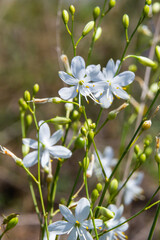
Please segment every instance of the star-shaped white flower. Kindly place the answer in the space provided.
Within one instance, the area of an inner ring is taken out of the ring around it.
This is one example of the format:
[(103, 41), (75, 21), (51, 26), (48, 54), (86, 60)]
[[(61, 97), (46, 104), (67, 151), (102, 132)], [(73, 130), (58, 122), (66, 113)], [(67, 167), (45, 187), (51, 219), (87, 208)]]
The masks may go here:
[[(56, 131), (51, 137), (50, 129), (47, 123), (44, 123), (44, 121), (40, 121), (39, 124), (40, 128), (39, 132), (40, 150), (40, 158), (41, 164), (43, 168), (47, 166), (49, 162), (50, 158), (50, 157), (55, 158), (67, 158), (71, 157), (72, 153), (70, 150), (65, 147), (61, 146), (58, 145), (54, 146), (61, 138), (63, 134), (63, 131), (61, 130)], [(28, 138), (24, 138), (23, 140), (23, 144), (28, 146), (33, 149), (37, 149), (36, 150), (28, 154), (24, 157), (23, 162), (26, 167), (30, 167), (34, 165), (38, 162), (38, 141)]]
[(71, 85), (73, 86), (69, 87), (65, 87), (59, 90), (59, 94), (62, 99), (67, 100), (68, 100), (75, 97), (79, 94), (79, 105), (81, 105), (81, 95), (84, 96), (88, 103), (88, 101), (87, 97), (89, 97), (96, 102), (98, 102), (98, 101), (94, 96), (91, 91), (89, 82), (95, 80), (96, 82), (96, 76), (99, 74), (100, 70), (100, 65), (94, 66), (96, 65), (91, 65), (87, 66), (87, 69), (85, 66), (85, 62), (83, 58), (79, 56), (77, 56), (73, 58), (71, 62), (71, 68), (72, 76), (63, 71), (61, 71), (59, 72), (59, 76), (66, 84)]
[[(114, 158), (114, 152), (112, 147), (108, 146), (106, 147), (105, 148), (103, 154), (99, 151), (98, 151), (100, 159), (107, 177), (109, 178), (112, 172), (112, 166), (113, 168), (116, 164), (117, 160), (118, 159)], [(101, 167), (100, 166), (98, 158), (96, 154), (97, 153), (94, 153), (95, 157), (96, 160), (94, 169), (95, 173), (99, 179), (100, 178), (103, 176)]]
[(139, 186), (142, 182), (144, 175), (142, 172), (135, 172), (131, 178), (130, 178), (125, 187), (124, 195), (123, 199), (124, 197), (124, 203), (125, 205), (129, 205), (132, 201), (132, 200), (137, 199), (141, 199), (143, 197), (142, 192), (143, 194), (143, 189)]
[[(127, 239), (127, 237), (124, 233), (128, 228), (128, 223), (126, 223), (122, 225), (108, 232), (107, 232), (100, 237), (99, 240), (119, 240), (117, 239), (123, 240)], [(108, 230), (126, 221), (127, 220), (123, 217), (122, 216), (124, 208), (122, 204), (118, 209), (116, 205), (110, 204), (108, 208), (109, 209), (113, 212), (115, 213), (115, 214), (114, 218), (113, 218), (107, 222), (107, 228), (104, 229), (107, 230)]]
[(127, 99), (125, 100), (129, 99), (129, 96), (126, 91), (123, 90), (123, 87), (128, 85), (134, 81), (135, 75), (134, 73), (130, 71), (126, 71), (119, 74), (115, 76), (116, 73), (118, 69), (120, 62), (119, 60), (116, 61), (116, 65), (113, 60), (114, 59), (110, 59), (106, 66), (107, 67), (102, 69), (104, 70), (98, 74), (98, 76), (95, 81), (95, 85), (92, 89), (92, 93), (94, 91), (96, 99), (97, 97), (101, 104), (102, 109), (103, 108), (109, 108), (113, 101), (113, 95), (117, 96), (118, 98)]
[[(69, 234), (68, 240), (75, 240), (79, 237), (80, 240), (93, 240), (91, 234), (86, 230), (93, 229), (93, 227), (92, 220), (84, 220), (88, 218), (90, 211), (90, 205), (89, 201), (85, 198), (81, 198), (78, 202), (75, 211), (75, 217), (72, 213), (66, 206), (62, 205), (59, 206), (61, 213), (67, 221), (58, 221), (51, 224), (48, 227), (49, 232), (53, 232), (57, 235)], [(101, 228), (103, 224), (102, 220), (98, 219), (93, 220), (95, 221), (96, 228)]]

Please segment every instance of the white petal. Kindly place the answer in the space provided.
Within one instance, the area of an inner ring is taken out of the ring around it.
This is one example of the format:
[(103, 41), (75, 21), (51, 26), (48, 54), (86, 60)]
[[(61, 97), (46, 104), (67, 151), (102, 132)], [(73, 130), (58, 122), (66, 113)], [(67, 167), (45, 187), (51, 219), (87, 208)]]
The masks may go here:
[(74, 77), (75, 77), (80, 80), (82, 80), (85, 75), (85, 62), (83, 58), (79, 56), (77, 56), (73, 58), (71, 62), (71, 71)]
[(50, 129), (47, 123), (42, 123), (45, 121), (39, 121), (38, 125), (40, 126), (39, 134), (39, 138), (40, 142), (45, 143), (45, 141), (49, 139), (50, 137)]
[(114, 77), (115, 73), (115, 65), (113, 59), (110, 59), (107, 64), (106, 66), (105, 73), (107, 80), (110, 80)]
[(34, 149), (38, 149), (38, 142), (35, 140), (28, 138), (24, 138), (22, 141), (24, 145), (30, 146), (29, 147)]
[(89, 214), (90, 210), (90, 204), (88, 200), (89, 199), (83, 198), (81, 198), (78, 202), (77, 206), (75, 210), (75, 215), (76, 221), (77, 219), (80, 223), (81, 222), (87, 218)]
[(111, 89), (107, 89), (107, 91), (106, 91), (100, 96), (99, 100), (101, 104), (101, 107), (104, 108), (109, 108), (113, 101), (113, 96), (111, 91), (109, 90)]
[(47, 166), (45, 165), (48, 165), (50, 159), (49, 155), (49, 151), (48, 150), (44, 150), (42, 153), (41, 160), (41, 164), (43, 168)]
[(89, 65), (86, 69), (86, 73), (87, 77), (85, 79), (87, 78), (88, 83), (90, 81), (94, 81), (98, 79), (96, 78), (100, 71), (100, 65)]
[(25, 167), (32, 167), (34, 165), (38, 162), (38, 151), (34, 151), (28, 154), (23, 158), (23, 162)]
[(51, 224), (48, 226), (48, 230), (49, 232), (53, 232), (57, 235), (62, 235), (68, 233), (73, 226), (74, 225), (65, 221), (58, 221), (56, 222), (55, 222)]
[(69, 240), (76, 240), (78, 236), (78, 234), (76, 228), (74, 227), (72, 231), (70, 233), (68, 238), (66, 239)]
[[(85, 220), (82, 225), (85, 229), (86, 228), (88, 227), (88, 229), (93, 229), (94, 228), (93, 223), (91, 219), (87, 220)], [(103, 226), (103, 221), (99, 219), (94, 219), (95, 225), (97, 229), (98, 227), (98, 229)]]
[(63, 205), (59, 205), (59, 210), (60, 208), (61, 213), (67, 221), (73, 224), (74, 224), (76, 220), (75, 219), (75, 218), (70, 210), (70, 209)]
[(91, 235), (88, 231), (81, 227), (79, 230), (80, 230), (81, 235), (79, 235), (80, 240), (93, 240), (92, 236)]
[(106, 147), (105, 147), (103, 155), (104, 155), (104, 158), (108, 158), (112, 159), (114, 155), (114, 152), (112, 147), (108, 146)]
[(59, 76), (66, 84), (71, 85), (77, 85), (78, 84), (78, 80), (74, 78), (68, 74), (63, 71), (60, 71), (59, 74)]
[(72, 153), (70, 150), (65, 147), (57, 145), (49, 148), (48, 149), (50, 154), (55, 158), (67, 158), (71, 157)]
[(61, 138), (63, 135), (63, 130), (61, 129), (57, 131), (53, 134), (52, 135), (49, 140), (49, 145), (52, 146), (56, 144)]
[(115, 85), (113, 86), (112, 87), (112, 91), (114, 95), (120, 98), (128, 100), (126, 99), (129, 99), (129, 96), (127, 92), (122, 89), (122, 88), (117, 85), (118, 86)]
[(126, 72), (123, 72), (118, 75), (112, 80), (112, 84), (115, 84), (121, 86), (126, 86), (132, 83), (135, 77), (135, 74), (133, 72), (129, 71), (124, 71)]
[(59, 93), (60, 97), (65, 100), (68, 100), (77, 96), (77, 90), (76, 92), (77, 86), (73, 86), (71, 87), (65, 87), (60, 89), (58, 93)]

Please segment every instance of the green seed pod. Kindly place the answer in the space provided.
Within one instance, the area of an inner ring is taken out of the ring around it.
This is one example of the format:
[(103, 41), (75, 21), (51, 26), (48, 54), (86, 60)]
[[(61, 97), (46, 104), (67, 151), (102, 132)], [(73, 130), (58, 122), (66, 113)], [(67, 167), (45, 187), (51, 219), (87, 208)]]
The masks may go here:
[(61, 117), (57, 116), (56, 117), (48, 120), (48, 122), (50, 122), (54, 124), (60, 125), (64, 125), (70, 123), (71, 121), (71, 119), (65, 117)]
[(151, 5), (152, 4), (152, 0), (146, 0), (146, 3), (144, 4)]
[(85, 36), (93, 29), (94, 25), (94, 21), (91, 21), (87, 23), (84, 28), (82, 34), (83, 38)]
[(139, 154), (140, 150), (140, 149), (139, 145), (136, 144), (134, 148), (134, 152), (137, 154)]
[(152, 124), (151, 120), (146, 120), (142, 125), (142, 130), (146, 130), (150, 129), (150, 128)]
[(53, 179), (53, 175), (52, 174), (48, 174), (46, 178), (46, 182), (49, 183), (51, 183)]
[(156, 161), (159, 165), (160, 163), (160, 153), (156, 153), (155, 158)]
[(83, 170), (86, 171), (88, 169), (89, 163), (90, 161), (88, 157), (86, 157), (88, 158), (84, 157), (82, 165), (83, 166)]
[(94, 189), (91, 194), (91, 201), (94, 205), (95, 202), (98, 198), (99, 197), (99, 193), (97, 189)]
[(37, 84), (34, 84), (33, 89), (33, 94), (34, 96), (38, 93), (39, 89), (39, 84), (35, 83)]
[(62, 13), (62, 17), (64, 24), (67, 24), (69, 20), (69, 15), (67, 11), (68, 10), (63, 10)]
[(113, 8), (116, 4), (116, 0), (110, 0), (109, 3), (109, 8)]
[(155, 53), (158, 60), (160, 63), (160, 46), (157, 45), (155, 48)]
[(131, 64), (128, 69), (130, 70), (128, 71), (136, 72), (137, 70), (137, 66), (135, 64)]
[(118, 187), (118, 180), (114, 178), (111, 182), (109, 186), (109, 191), (111, 195), (115, 193), (117, 191)]
[(96, 125), (97, 124), (94, 123), (90, 124), (90, 128), (93, 129), (97, 128), (96, 127)]
[(94, 41), (96, 42), (100, 37), (102, 33), (102, 28), (100, 27), (98, 27), (95, 35)]
[(62, 102), (63, 100), (62, 99), (58, 97), (54, 97), (52, 100), (52, 102), (57, 104)]
[(75, 147), (79, 149), (84, 148), (86, 141), (84, 137), (80, 136), (76, 138), (75, 143)]
[(102, 185), (103, 184), (99, 183), (96, 185), (96, 188), (100, 194), (101, 190), (102, 192)]
[(28, 108), (28, 106), (27, 103), (23, 100), (25, 99), (21, 98), (19, 100), (19, 104), (22, 108), (25, 112)]
[(125, 29), (128, 29), (129, 25), (129, 16), (126, 14), (124, 14), (122, 20), (123, 25)]
[(145, 16), (148, 16), (149, 14), (150, 9), (148, 5), (145, 5), (143, 9), (143, 12)]
[(26, 117), (26, 122), (27, 126), (30, 126), (32, 123), (32, 115), (30, 114), (29, 113)]
[(104, 216), (105, 221), (109, 220), (113, 218), (114, 218), (115, 214), (115, 213), (108, 209), (104, 207), (99, 207), (99, 213)]
[(18, 223), (18, 217), (15, 217), (11, 219), (7, 224), (7, 227), (6, 225), (5, 231), (7, 231), (15, 227)]
[(146, 155), (147, 154), (143, 153), (139, 156), (139, 160), (142, 164), (143, 163), (146, 161)]
[(92, 141), (94, 138), (94, 134), (93, 130), (90, 130), (88, 134), (88, 140), (92, 142)]
[(76, 110), (74, 110), (72, 114), (72, 119), (75, 121), (79, 119), (80, 115), (78, 111)]
[(146, 57), (140, 56), (136, 56), (136, 58), (139, 62), (140, 63), (144, 65), (144, 66), (148, 66), (149, 67), (155, 68), (157, 64), (153, 61), (150, 59)]
[(26, 101), (30, 101), (31, 97), (29, 91), (26, 90), (24, 93), (24, 100)]
[(146, 154), (146, 158), (147, 157), (151, 155), (153, 151), (151, 147), (147, 147), (144, 152)]
[(81, 129), (81, 131), (82, 135), (86, 136), (87, 135), (87, 131), (85, 127), (83, 126)]
[(155, 14), (159, 13), (160, 11), (160, 3), (159, 2), (155, 2), (154, 4), (153, 2), (152, 9), (152, 13)]
[(93, 12), (93, 16), (94, 20), (96, 20), (100, 14), (100, 7), (98, 6), (94, 8)]
[(114, 120), (117, 116), (117, 114), (114, 110), (108, 113), (108, 119), (110, 120)]
[(75, 7), (72, 5), (70, 5), (69, 10), (72, 16), (73, 14), (74, 16), (75, 11)]

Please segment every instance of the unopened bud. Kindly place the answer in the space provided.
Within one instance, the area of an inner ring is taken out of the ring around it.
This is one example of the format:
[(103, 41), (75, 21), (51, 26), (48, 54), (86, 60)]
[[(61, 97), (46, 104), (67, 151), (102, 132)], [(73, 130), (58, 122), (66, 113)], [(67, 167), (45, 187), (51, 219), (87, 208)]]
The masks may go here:
[(75, 143), (75, 147), (80, 149), (85, 147), (85, 145), (86, 141), (84, 137), (80, 136), (76, 138)]
[(32, 124), (32, 115), (30, 114), (29, 113), (26, 117), (26, 125), (29, 126)]
[(128, 69), (129, 71), (136, 72), (137, 70), (137, 66), (135, 64), (131, 64)]
[(110, 0), (109, 3), (109, 8), (113, 8), (116, 4), (116, 0)]
[(74, 110), (72, 114), (72, 120), (75, 121), (79, 119), (80, 115), (78, 111), (76, 110)]
[(26, 101), (30, 101), (31, 97), (29, 91), (26, 90), (24, 93), (24, 100)]
[(155, 48), (155, 53), (158, 60), (160, 63), (160, 46), (157, 45)]
[(157, 65), (155, 62), (150, 59), (146, 57), (140, 56), (136, 56), (135, 58), (142, 64), (149, 67), (155, 68)]
[(90, 162), (88, 156), (87, 158), (85, 157), (84, 156), (82, 165), (85, 172), (88, 168), (89, 166), (89, 164)]
[(98, 198), (99, 197), (99, 193), (97, 189), (94, 189), (91, 194), (91, 201), (94, 205), (95, 202)]
[(94, 138), (94, 134), (93, 130), (90, 130), (88, 134), (88, 140), (92, 142), (93, 138)]
[(6, 229), (5, 227), (5, 231), (7, 231), (15, 227), (18, 223), (18, 217), (15, 217), (10, 220), (9, 221), (7, 224)]
[(72, 15), (74, 15), (75, 11), (75, 7), (72, 5), (70, 5), (69, 10)]
[(69, 15), (67, 11), (68, 10), (63, 10), (62, 13), (62, 17), (64, 24), (67, 24), (69, 20)]
[(46, 178), (47, 183), (51, 183), (53, 179), (53, 175), (52, 174), (48, 174)]
[(150, 9), (149, 5), (145, 5), (143, 9), (143, 12), (145, 16), (148, 16), (150, 11)]
[(102, 28), (100, 27), (98, 27), (96, 31), (95, 37), (94, 39), (95, 43), (100, 37), (102, 33)]
[(114, 219), (115, 213), (108, 209), (104, 207), (99, 207), (99, 212), (102, 216), (103, 214), (103, 216), (105, 220), (106, 221), (112, 219), (113, 217)]
[(81, 132), (85, 137), (87, 135), (87, 131), (85, 127), (84, 126), (81, 128)]
[(145, 123), (142, 124), (142, 130), (147, 130), (151, 127), (152, 123), (151, 120), (147, 120), (143, 122)]
[(93, 29), (94, 25), (94, 21), (91, 21), (87, 23), (84, 28), (82, 34), (83, 38), (85, 36)]
[(147, 147), (144, 152), (145, 152), (147, 158), (148, 157), (151, 155), (153, 151), (151, 147)]
[(27, 103), (23, 100), (25, 99), (21, 98), (19, 100), (19, 104), (22, 108), (25, 112), (28, 108), (28, 106)]
[(58, 97), (54, 97), (53, 99), (52, 97), (52, 102), (58, 104), (62, 102), (63, 100), (62, 99)]
[(65, 109), (70, 112), (72, 111), (74, 107), (73, 108), (73, 103), (65, 103)]
[(159, 87), (158, 88), (158, 83), (153, 83), (152, 85), (151, 83), (150, 90), (152, 93), (156, 93), (158, 91)]
[(39, 84), (36, 83), (33, 87), (33, 94), (34, 96), (38, 93), (39, 89)]
[(138, 144), (137, 143), (134, 147), (134, 152), (137, 154), (139, 154), (140, 150), (140, 148)]
[(64, 117), (63, 117), (55, 116), (57, 117), (47, 120), (47, 122), (51, 122), (51, 123), (59, 125), (63, 125), (67, 124), (71, 122), (71, 119)]
[(117, 112), (114, 110), (108, 113), (108, 119), (110, 120), (114, 120), (117, 116)]
[(159, 165), (160, 163), (160, 153), (156, 153), (155, 158), (156, 161)]
[(92, 177), (94, 165), (94, 161), (95, 159), (94, 154), (92, 154), (90, 163), (89, 164), (88, 168), (86, 172), (86, 176), (89, 178)]
[(139, 156), (139, 160), (142, 164), (143, 163), (146, 161), (146, 155), (147, 154), (143, 153)]
[(64, 55), (60, 55), (62, 56), (60, 57), (62, 62), (63, 62), (64, 67), (66, 71), (68, 74), (72, 74), (69, 62), (67, 55), (63, 54)]
[(90, 124), (90, 128), (93, 129), (97, 128), (96, 127), (96, 125), (97, 124), (94, 123)]
[(124, 14), (122, 20), (124, 28), (127, 29), (129, 26), (129, 16), (126, 14)]
[(146, 3), (144, 4), (151, 5), (152, 4), (152, 0), (146, 0)]
[(94, 8), (93, 12), (93, 16), (94, 20), (96, 20), (100, 14), (100, 7), (98, 6)]
[(111, 182), (109, 187), (109, 191), (111, 195), (115, 193), (117, 191), (118, 187), (118, 180), (114, 178)]
[(160, 11), (160, 3), (159, 2), (155, 2), (154, 4), (153, 2), (152, 9), (152, 13), (155, 14), (159, 13)]
[(29, 152), (30, 149), (29, 146), (23, 144), (22, 147), (22, 152), (23, 156), (26, 156)]
[(96, 185), (96, 188), (100, 194), (101, 190), (102, 192), (102, 185), (103, 184), (99, 183)]

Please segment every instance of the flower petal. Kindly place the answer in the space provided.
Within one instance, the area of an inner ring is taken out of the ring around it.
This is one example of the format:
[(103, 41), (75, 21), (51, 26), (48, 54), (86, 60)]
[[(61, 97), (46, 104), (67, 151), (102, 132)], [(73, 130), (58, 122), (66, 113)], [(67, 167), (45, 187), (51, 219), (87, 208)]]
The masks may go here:
[(61, 138), (63, 134), (63, 130), (61, 129), (57, 131), (53, 134), (52, 135), (49, 140), (49, 145), (52, 146), (56, 144)]
[(61, 213), (67, 221), (73, 224), (74, 224), (76, 220), (75, 219), (75, 218), (70, 210), (70, 209), (65, 206), (61, 204), (60, 206), (59, 204), (59, 208), (61, 212)]
[(77, 56), (73, 58), (71, 62), (71, 71), (74, 77), (75, 77), (80, 80), (82, 80), (85, 75), (85, 62), (83, 58), (79, 56)]
[(99, 79), (96, 78), (97, 76), (100, 72), (100, 64), (98, 65), (89, 65), (86, 69), (86, 73), (87, 77), (85, 78), (85, 82), (94, 81), (96, 81), (100, 79), (98, 78)]
[(113, 96), (111, 91), (108, 87), (107, 91), (106, 91), (100, 96), (99, 100), (101, 104), (101, 107), (104, 108), (109, 108), (113, 101)]
[(90, 201), (89, 203), (88, 199), (84, 198), (81, 198), (78, 202), (77, 206), (75, 210), (75, 215), (76, 221), (77, 219), (80, 223), (88, 217), (90, 210)]
[(107, 80), (111, 80), (114, 76), (116, 71), (114, 70), (116, 69), (115, 66), (113, 59), (110, 59), (107, 64), (105, 70), (104, 68), (104, 73), (107, 79)]
[[(94, 228), (93, 223), (91, 219), (87, 220), (85, 220), (82, 224), (83, 227), (86, 228), (88, 227), (88, 229), (93, 229)], [(102, 228), (103, 224), (103, 221), (100, 219), (94, 219), (95, 224), (96, 228), (99, 228), (97, 229)]]
[(128, 100), (126, 99), (129, 99), (129, 96), (127, 92), (122, 89), (122, 88), (117, 85), (113, 85), (115, 86), (112, 86), (112, 91), (114, 95), (120, 98)]
[(81, 236), (79, 233), (79, 236), (80, 240), (93, 240), (92, 236), (91, 235), (88, 231), (81, 227), (80, 226), (79, 230), (81, 234)]
[(41, 160), (41, 164), (43, 168), (47, 165), (48, 165), (50, 159), (49, 152), (48, 150), (44, 150), (42, 153)]
[(78, 236), (78, 233), (75, 227), (74, 227), (72, 231), (70, 233), (68, 238), (66, 239), (69, 240), (76, 240)]
[(49, 148), (48, 149), (50, 154), (55, 158), (70, 158), (72, 154), (72, 152), (68, 149), (67, 148), (62, 146), (57, 145)]
[(112, 147), (108, 146), (106, 147), (105, 147), (103, 155), (104, 155), (104, 158), (108, 158), (112, 159), (114, 155), (114, 152)]
[(112, 80), (112, 84), (115, 84), (121, 86), (126, 86), (132, 83), (135, 77), (135, 74), (133, 72), (129, 71), (124, 71), (126, 72), (123, 72), (118, 75)]
[(78, 80), (74, 78), (65, 72), (63, 71), (59, 71), (59, 76), (66, 84), (71, 85), (77, 85), (78, 84)]
[(61, 235), (65, 234), (69, 232), (73, 226), (73, 224), (69, 223), (66, 221), (58, 221), (56, 222), (55, 222), (51, 224), (48, 226), (48, 230), (49, 232), (53, 232), (57, 235)]
[(32, 167), (34, 165), (38, 162), (38, 151), (34, 151), (26, 155), (23, 159), (24, 166), (28, 168), (28, 167)]
[(77, 91), (77, 86), (73, 86), (71, 87), (67, 87), (61, 88), (58, 92), (61, 98), (65, 100), (68, 100), (77, 96), (77, 92), (76, 89)]
[(49, 139), (50, 137), (50, 129), (47, 123), (42, 123), (45, 121), (41, 120), (43, 121), (39, 121), (38, 125), (40, 126), (39, 134), (39, 138), (40, 142), (44, 143), (45, 145), (45, 141)]
[(28, 138), (24, 138), (22, 141), (24, 145), (30, 146), (29, 147), (34, 149), (38, 149), (38, 142), (35, 140)]

